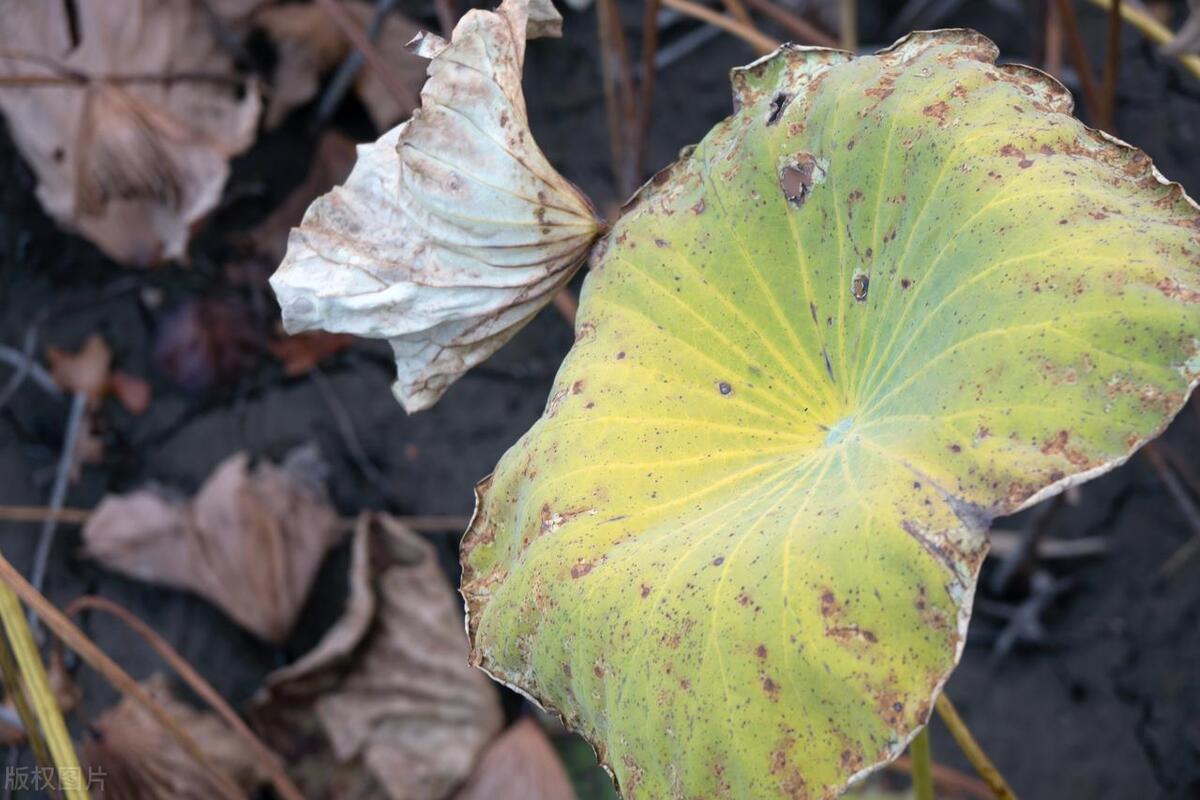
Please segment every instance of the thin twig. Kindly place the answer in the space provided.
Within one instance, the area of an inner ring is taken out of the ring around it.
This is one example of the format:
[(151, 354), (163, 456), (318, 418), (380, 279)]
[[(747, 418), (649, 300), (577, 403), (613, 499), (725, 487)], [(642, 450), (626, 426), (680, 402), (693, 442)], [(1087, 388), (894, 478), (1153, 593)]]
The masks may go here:
[(748, 28), (731, 18), (690, 0), (661, 0), (663, 5), (722, 29), (746, 42), (760, 54), (766, 54), (774, 51), (780, 45), (776, 40), (752, 28)]
[[(331, 79), (318, 105), (315, 117), (318, 126), (326, 121), (336, 110), (362, 66), (364, 59), (361, 51), (355, 49), (346, 56)], [(377, 0), (373, 15), (367, 26), (366, 37), (372, 44), (376, 41), (382, 29), (387, 14), (395, 7), (397, 0)]]
[(253, 751), (268, 774), (279, 795), (286, 800), (303, 800), (303, 796), (287, 775), (280, 762), (279, 756), (257, 737), (218, 693), (188, 662), (184, 657), (147, 624), (121, 605), (100, 596), (86, 595), (76, 599), (64, 609), (64, 614), (69, 618), (85, 610), (97, 610), (117, 617), (159, 655), (200, 698), (206, 702)]
[(377, 489), (393, 502), (399, 502), (399, 497), (388, 479), (368, 457), (355, 429), (352, 418), (338, 396), (331, 383), (319, 367), (314, 366), (310, 373), (311, 378), (333, 416), (336, 428), (340, 434), (349, 454), (362, 475)]
[(90, 666), (103, 675), (112, 686), (142, 707), (179, 743), (182, 748), (222, 789), (222, 794), (229, 798), (243, 798), (243, 794), (228, 775), (216, 767), (191, 735), (169, 714), (130, 676), (110, 657), (101, 650), (35, 588), (0, 554), (0, 578), (49, 629)]
[[(51, 518), (57, 519), (60, 524), (84, 525), (95, 512), (89, 509), (75, 508), (63, 508), (56, 511), (48, 507), (40, 506), (0, 506), (0, 522), (27, 523), (39, 523)], [(469, 522), (469, 517), (454, 515), (421, 515), (417, 516), (397, 516), (393, 519), (415, 531), (426, 533), (461, 532)], [(343, 520), (349, 524), (357, 517), (347, 517)]]
[(840, 36), (841, 48), (852, 53), (857, 52), (858, 42), (858, 23), (857, 0), (840, 0)]
[(367, 37), (350, 18), (336, 0), (315, 0), (316, 4), (323, 10), (334, 24), (362, 55), (370, 66), (398, 103), (405, 107), (416, 107), (418, 100), (415, 91), (403, 82)]
[(935, 800), (934, 784), (932, 774), (932, 756), (927, 725), (921, 729), (911, 742), (909, 749), (912, 766), (912, 774), (914, 793), (916, 800)]
[(1121, 0), (1114, 0), (1109, 16), (1108, 36), (1104, 80), (1104, 128), (1110, 132), (1115, 134), (1115, 128), (1120, 52), (1120, 41), (1122, 25), (1120, 12), (1122, 4)]
[[(931, 761), (931, 770), (934, 783), (948, 793), (954, 795), (967, 795), (982, 800), (993, 800), (994, 796), (989, 786), (978, 779), (935, 761)], [(889, 769), (909, 775), (913, 775), (913, 762), (909, 757), (904, 755), (898, 757), (888, 765)]]
[[(1120, 14), (1125, 21), (1137, 29), (1148, 38), (1160, 45), (1166, 44), (1174, 38), (1174, 34), (1167, 28), (1135, 4), (1128, 2), (1122, 2), (1120, 9)], [(1192, 54), (1174, 56), (1196, 78), (1200, 79), (1200, 55)], [(1106, 10), (1110, 9), (1116, 0), (1089, 0), (1092, 4)]]
[(655, 58), (658, 48), (659, 29), (658, 28), (659, 0), (646, 0), (643, 11), (642, 41), (641, 48), (641, 80), (636, 108), (637, 115), (635, 157), (635, 168), (638, 176), (643, 175), (647, 155), (652, 112), (653, 98), (656, 80)]
[(742, 0), (722, 0), (725, 7), (734, 18), (747, 27), (757, 29), (757, 27), (754, 22)]
[(773, 20), (784, 28), (801, 43), (834, 48), (840, 47), (840, 41), (820, 28), (786, 9), (769, 0), (744, 0), (748, 5)]
[(31, 379), (45, 392), (60, 398), (64, 393), (49, 373), (41, 365), (24, 355), (21, 351), (4, 345), (0, 345), (0, 361), (7, 363), (15, 369), (26, 371)]
[(964, 755), (979, 775), (991, 788), (998, 800), (1016, 800), (1016, 795), (998, 770), (977, 742), (947, 696), (943, 692), (937, 698), (935, 708), (939, 716), (946, 725)]
[(1055, 76), (1061, 76), (1063, 71), (1063, 36), (1061, 20), (1057, 0), (1043, 0), (1046, 7), (1046, 21), (1045, 66), (1048, 72)]
[(574, 327), (578, 309), (578, 302), (568, 287), (565, 286), (553, 296), (552, 303), (555, 308), (562, 316), (569, 326)]
[[(52, 512), (43, 523), (38, 540), (31, 571), (31, 582), (36, 590), (41, 592), (57, 526), (57, 519), (54, 512), (63, 506), (71, 474), (75, 464), (75, 456), (78, 439), (83, 427), (83, 422), (88, 403), (88, 395), (80, 390), (73, 394), (62, 448), (51, 491), (49, 506)], [(36, 635), (37, 618), (30, 613), (30, 627)]]
[(448, 40), (451, 38), (451, 34), (459, 19), (459, 14), (457, 9), (455, 0), (434, 0), (434, 4), (435, 12), (438, 18), (439, 24), (443, 37)]
[(638, 119), (635, 105), (630, 58), (616, 0), (597, 0), (596, 5), (601, 54), (601, 67), (615, 182), (618, 195), (623, 199), (629, 196), (639, 183), (635, 170), (636, 154), (634, 138)]
[(1161, 577), (1170, 578), (1200, 552), (1200, 510), (1155, 445), (1151, 443), (1144, 447), (1142, 452), (1161, 479), (1183, 514), (1194, 535), (1164, 562), (1159, 571)]
[(1103, 120), (1103, 108), (1094, 75), (1078, 23), (1072, 0), (1056, 0), (1061, 20), (1083, 91), (1084, 101), (1093, 124), (1101, 125)]

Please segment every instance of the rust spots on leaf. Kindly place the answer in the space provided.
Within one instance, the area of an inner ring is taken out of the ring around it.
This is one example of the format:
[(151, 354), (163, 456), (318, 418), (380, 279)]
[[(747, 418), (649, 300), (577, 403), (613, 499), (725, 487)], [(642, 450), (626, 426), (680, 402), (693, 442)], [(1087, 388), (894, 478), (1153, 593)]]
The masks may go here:
[(810, 792), (798, 766), (790, 762), (790, 754), (796, 745), (793, 737), (787, 735), (770, 754), (770, 773), (778, 781), (783, 796), (789, 800), (808, 800), (813, 796)]
[(1063, 457), (1073, 465), (1082, 468), (1088, 467), (1092, 462), (1087, 455), (1070, 445), (1070, 433), (1065, 429), (1060, 431), (1044, 443), (1040, 449), (1043, 454)]
[(652, 586), (643, 583), (640, 587), (640, 596), (644, 599), (648, 598), (652, 590)]
[(764, 659), (768, 656), (768, 651), (765, 645), (760, 643), (755, 649), (755, 655), (760, 659)]
[(924, 107), (922, 112), (925, 116), (937, 119), (940, 127), (946, 125), (946, 116), (951, 108), (945, 100), (940, 100), (935, 103)]
[(768, 675), (763, 675), (761, 679), (762, 690), (767, 694), (770, 701), (774, 702), (778, 702), (780, 689), (779, 685)]
[(1155, 284), (1157, 289), (1166, 296), (1172, 299), (1181, 301), (1188, 304), (1193, 304), (1200, 303), (1200, 291), (1182, 286), (1174, 279), (1170, 277), (1165, 277)]
[(590, 561), (581, 560), (572, 567), (570, 572), (572, 579), (578, 579), (583, 577), (590, 573), (594, 567), (594, 563)]

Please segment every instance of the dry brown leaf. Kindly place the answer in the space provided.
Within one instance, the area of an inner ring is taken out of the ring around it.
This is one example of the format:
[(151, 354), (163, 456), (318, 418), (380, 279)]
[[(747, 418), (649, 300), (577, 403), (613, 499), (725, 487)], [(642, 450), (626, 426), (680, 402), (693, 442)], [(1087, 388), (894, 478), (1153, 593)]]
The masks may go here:
[(521, 86), (526, 37), (557, 35), (562, 20), (548, 0), (505, 0), (495, 12), (469, 10), (455, 27), (451, 43), (425, 33), (416, 43), (417, 52), (431, 60), (420, 106), (409, 121), (359, 149), (359, 160), (346, 183), (316, 201), (291, 236), (286, 258), (270, 281), (280, 301), (285, 326), (291, 333), (315, 328), (389, 340), (395, 353), (398, 377), (393, 390), (409, 412), (431, 407), (454, 380), (496, 351), (535, 315), (572, 276), (602, 229), (590, 204), (576, 188), (555, 171), (532, 139)]
[(101, 336), (94, 332), (87, 339), (79, 351), (73, 354), (54, 346), (47, 347), (46, 355), (52, 378), (65, 392), (72, 393), (81, 392), (87, 395), (91, 406), (98, 404), (108, 390), (112, 356), (111, 351)]
[[(89, 789), (92, 797), (119, 800), (211, 800), (224, 794), (211, 775), (203, 770), (141, 705), (126, 698), (95, 720), (81, 749), (81, 761), (95, 778)], [(267, 774), (257, 763), (254, 755), (216, 714), (196, 710), (175, 698), (162, 675), (155, 674), (141, 685), (165, 711), (191, 735), (215, 767), (228, 775), (248, 795), (267, 783)]]
[(270, 341), (267, 346), (272, 355), (282, 363), (284, 374), (291, 377), (308, 374), (322, 361), (344, 350), (353, 344), (355, 337), (345, 334), (332, 334), (321, 331), (312, 331), (284, 337)]
[(261, 463), (251, 469), (248, 455), (240, 452), (220, 464), (190, 503), (153, 489), (105, 498), (83, 529), (85, 553), (111, 569), (137, 579), (193, 591), (219, 607), (236, 622), (266, 641), (281, 642), (288, 636), (326, 552), (341, 538), (343, 528), (322, 487), (325, 468), (314, 446), (292, 451), (281, 466)]
[[(269, 129), (277, 126), (292, 110), (306, 102), (316, 94), (322, 76), (341, 63), (352, 50), (351, 44), (331, 21), (327, 13), (316, 4), (297, 5), (293, 3), (263, 9), (255, 17), (255, 23), (264, 29), (276, 46), (277, 57), (264, 122)], [(385, 130), (413, 112), (425, 74), (425, 61), (408, 51), (406, 45), (421, 31), (414, 23), (397, 13), (387, 13), (373, 43), (402, 84), (411, 86), (411, 102), (403, 103), (398, 100), (370, 66), (361, 67), (355, 79), (355, 89), (378, 130)], [(348, 18), (361, 29), (366, 30), (375, 16), (374, 4), (358, 0), (344, 0), (341, 5)]]
[(253, 713), (270, 743), (292, 766), (293, 775), (307, 798), (359, 797), (398, 800), (440, 800), (470, 775), (477, 758), (501, 726), (502, 717), (495, 690), (484, 675), (467, 664), (467, 645), (457, 598), (438, 565), (436, 554), (427, 541), (384, 514), (363, 514), (357, 523), (353, 548), (350, 598), (344, 615), (307, 656), (269, 676), (263, 695), (257, 698)]
[(477, 767), (468, 784), (455, 795), (454, 800), (575, 800), (576, 796), (561, 760), (538, 724), (531, 719), (525, 718), (515, 724), (492, 744)]
[[(232, 60), (214, 36), (213, 21), (202, 4), (186, 0), (110, 0), (76, 3), (0, 0), (0, 76), (58, 80), (58, 84), (2, 88), (0, 105), (18, 147), (38, 177), (37, 194), (44, 208), (62, 224), (80, 232), (115, 260), (140, 265), (183, 256), (191, 228), (217, 204), (228, 173), (228, 158), (252, 144), (261, 103), (256, 86), (238, 78)], [(78, 9), (72, 21), (68, 6)]]

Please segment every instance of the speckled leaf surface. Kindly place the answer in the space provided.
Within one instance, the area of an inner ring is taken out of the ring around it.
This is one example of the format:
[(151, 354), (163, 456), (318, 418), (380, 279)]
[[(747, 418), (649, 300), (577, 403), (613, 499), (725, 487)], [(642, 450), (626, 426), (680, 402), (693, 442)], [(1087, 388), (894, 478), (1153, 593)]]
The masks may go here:
[(1079, 124), (1065, 89), (1030, 67), (996, 65), (993, 43), (968, 30), (914, 34), (872, 58), (790, 47), (734, 73), (735, 114), (645, 187), (594, 253), (573, 347), (543, 416), (480, 486), (479, 508), (463, 544), (464, 584), (475, 663), (557, 711), (595, 745), (627, 798), (826, 798), (900, 751), (928, 716), (931, 702), (960, 656), (990, 520), (1116, 465), (1171, 420), (1200, 376), (1200, 215), (1178, 186), (1160, 178), (1144, 154)]

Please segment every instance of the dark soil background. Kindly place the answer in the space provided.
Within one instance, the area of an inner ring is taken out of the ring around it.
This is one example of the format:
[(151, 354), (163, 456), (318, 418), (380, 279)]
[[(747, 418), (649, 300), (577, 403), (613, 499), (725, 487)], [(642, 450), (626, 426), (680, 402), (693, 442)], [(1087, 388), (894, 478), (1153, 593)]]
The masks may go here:
[[(150, 411), (135, 418), (110, 401), (102, 410), (105, 461), (84, 468), (66, 505), (92, 508), (105, 493), (130, 490), (152, 480), (193, 492), (219, 461), (238, 450), (276, 459), (295, 445), (315, 440), (332, 466), (331, 490), (341, 512), (380, 507), (401, 514), (470, 514), (473, 485), (540, 414), (558, 363), (572, 343), (572, 332), (550, 308), (493, 359), (458, 382), (433, 410), (407, 417), (389, 393), (393, 367), (386, 344), (363, 341), (325, 364), (322, 372), (352, 420), (369, 458), (389, 479), (388, 496), (373, 488), (349, 453), (329, 406), (311, 377), (288, 379), (261, 346), (277, 310), (255, 307), (246, 283), (260, 285), (274, 264), (239, 263), (238, 241), (302, 180), (315, 147), (310, 106), (234, 162), (223, 206), (192, 242), (192, 264), (139, 273), (119, 268), (85, 241), (59, 230), (34, 198), (34, 178), (0, 128), (0, 342), (17, 348), (35, 322), (44, 344), (76, 349), (88, 334), (99, 331), (114, 350), (116, 366), (153, 382)], [(968, 647), (948, 690), (980, 741), (1023, 798), (1200, 798), (1200, 559), (1166, 582), (1157, 578), (1160, 565), (1192, 535), (1188, 522), (1145, 457), (1138, 455), (1122, 468), (1087, 486), (1043, 524), (1049, 538), (1110, 537), (1111, 551), (1104, 557), (1052, 562), (1047, 571), (1064, 581), (1031, 630), (1000, 656), (1007, 616), (1030, 597), (1028, 573), (1017, 576), (1002, 593), (989, 592), (986, 575)], [(305, 651), (340, 612), (348, 554), (343, 547), (327, 563), (292, 642), (280, 650), (259, 643), (198, 598), (117, 577), (78, 557), (79, 531), (63, 526), (52, 554), (45, 593), (60, 606), (89, 591), (123, 603), (171, 641), (235, 705), (249, 698), (267, 672)], [(566, 12), (565, 39), (531, 44), (525, 84), (535, 137), (554, 164), (604, 209), (619, 201), (613, 189), (593, 14)], [(1129, 28), (1123, 30), (1117, 133), (1148, 151), (1162, 172), (1200, 196), (1200, 85)], [(727, 71), (755, 57), (745, 44), (720, 34), (660, 71), (647, 165), (662, 167), (731, 110)], [(29, 383), (0, 413), (0, 504), (45, 505), (62, 441), (68, 403), (49, 399)], [(173, 318), (198, 297), (245, 313), (218, 326), (236, 341), (237, 363), (203, 392), (180, 386), (161, 372), (154, 354)], [(1030, 21), (1003, 10), (1020, 4), (971, 1), (940, 24), (975, 27), (996, 40), (1006, 60), (1029, 60), (1033, 44)], [(109, 618), (84, 618), (86, 632), (137, 678), (162, 667), (142, 643)], [(0, 548), (17, 569), (30, 569), (38, 526), (0, 523)], [(1193, 402), (1166, 434), (1168, 444), (1190, 461), (1200, 450), (1200, 417)], [(869, 45), (891, 42), (883, 24), (901, 3), (862, 3), (862, 40)], [(1094, 64), (1102, 63), (1106, 21), (1084, 3), (1079, 9)], [(351, 99), (333, 122), (359, 141), (372, 137), (363, 112)], [(109, 705), (116, 695), (82, 667), (78, 672), (92, 714)], [(934, 723), (935, 759), (969, 771), (942, 727)], [(640, 39), (640, 6), (628, 2), (624, 9), (632, 48)], [(449, 571), (455, 571), (457, 534), (436, 536)], [(664, 43), (678, 41), (698, 24), (683, 20), (664, 33)], [(586, 798), (604, 796), (604, 781), (581, 773)], [(586, 770), (586, 748), (566, 745), (573, 771)], [(1039, 516), (1036, 510), (1000, 526), (1018, 531)], [(413, 14), (432, 27), (432, 14)]]

